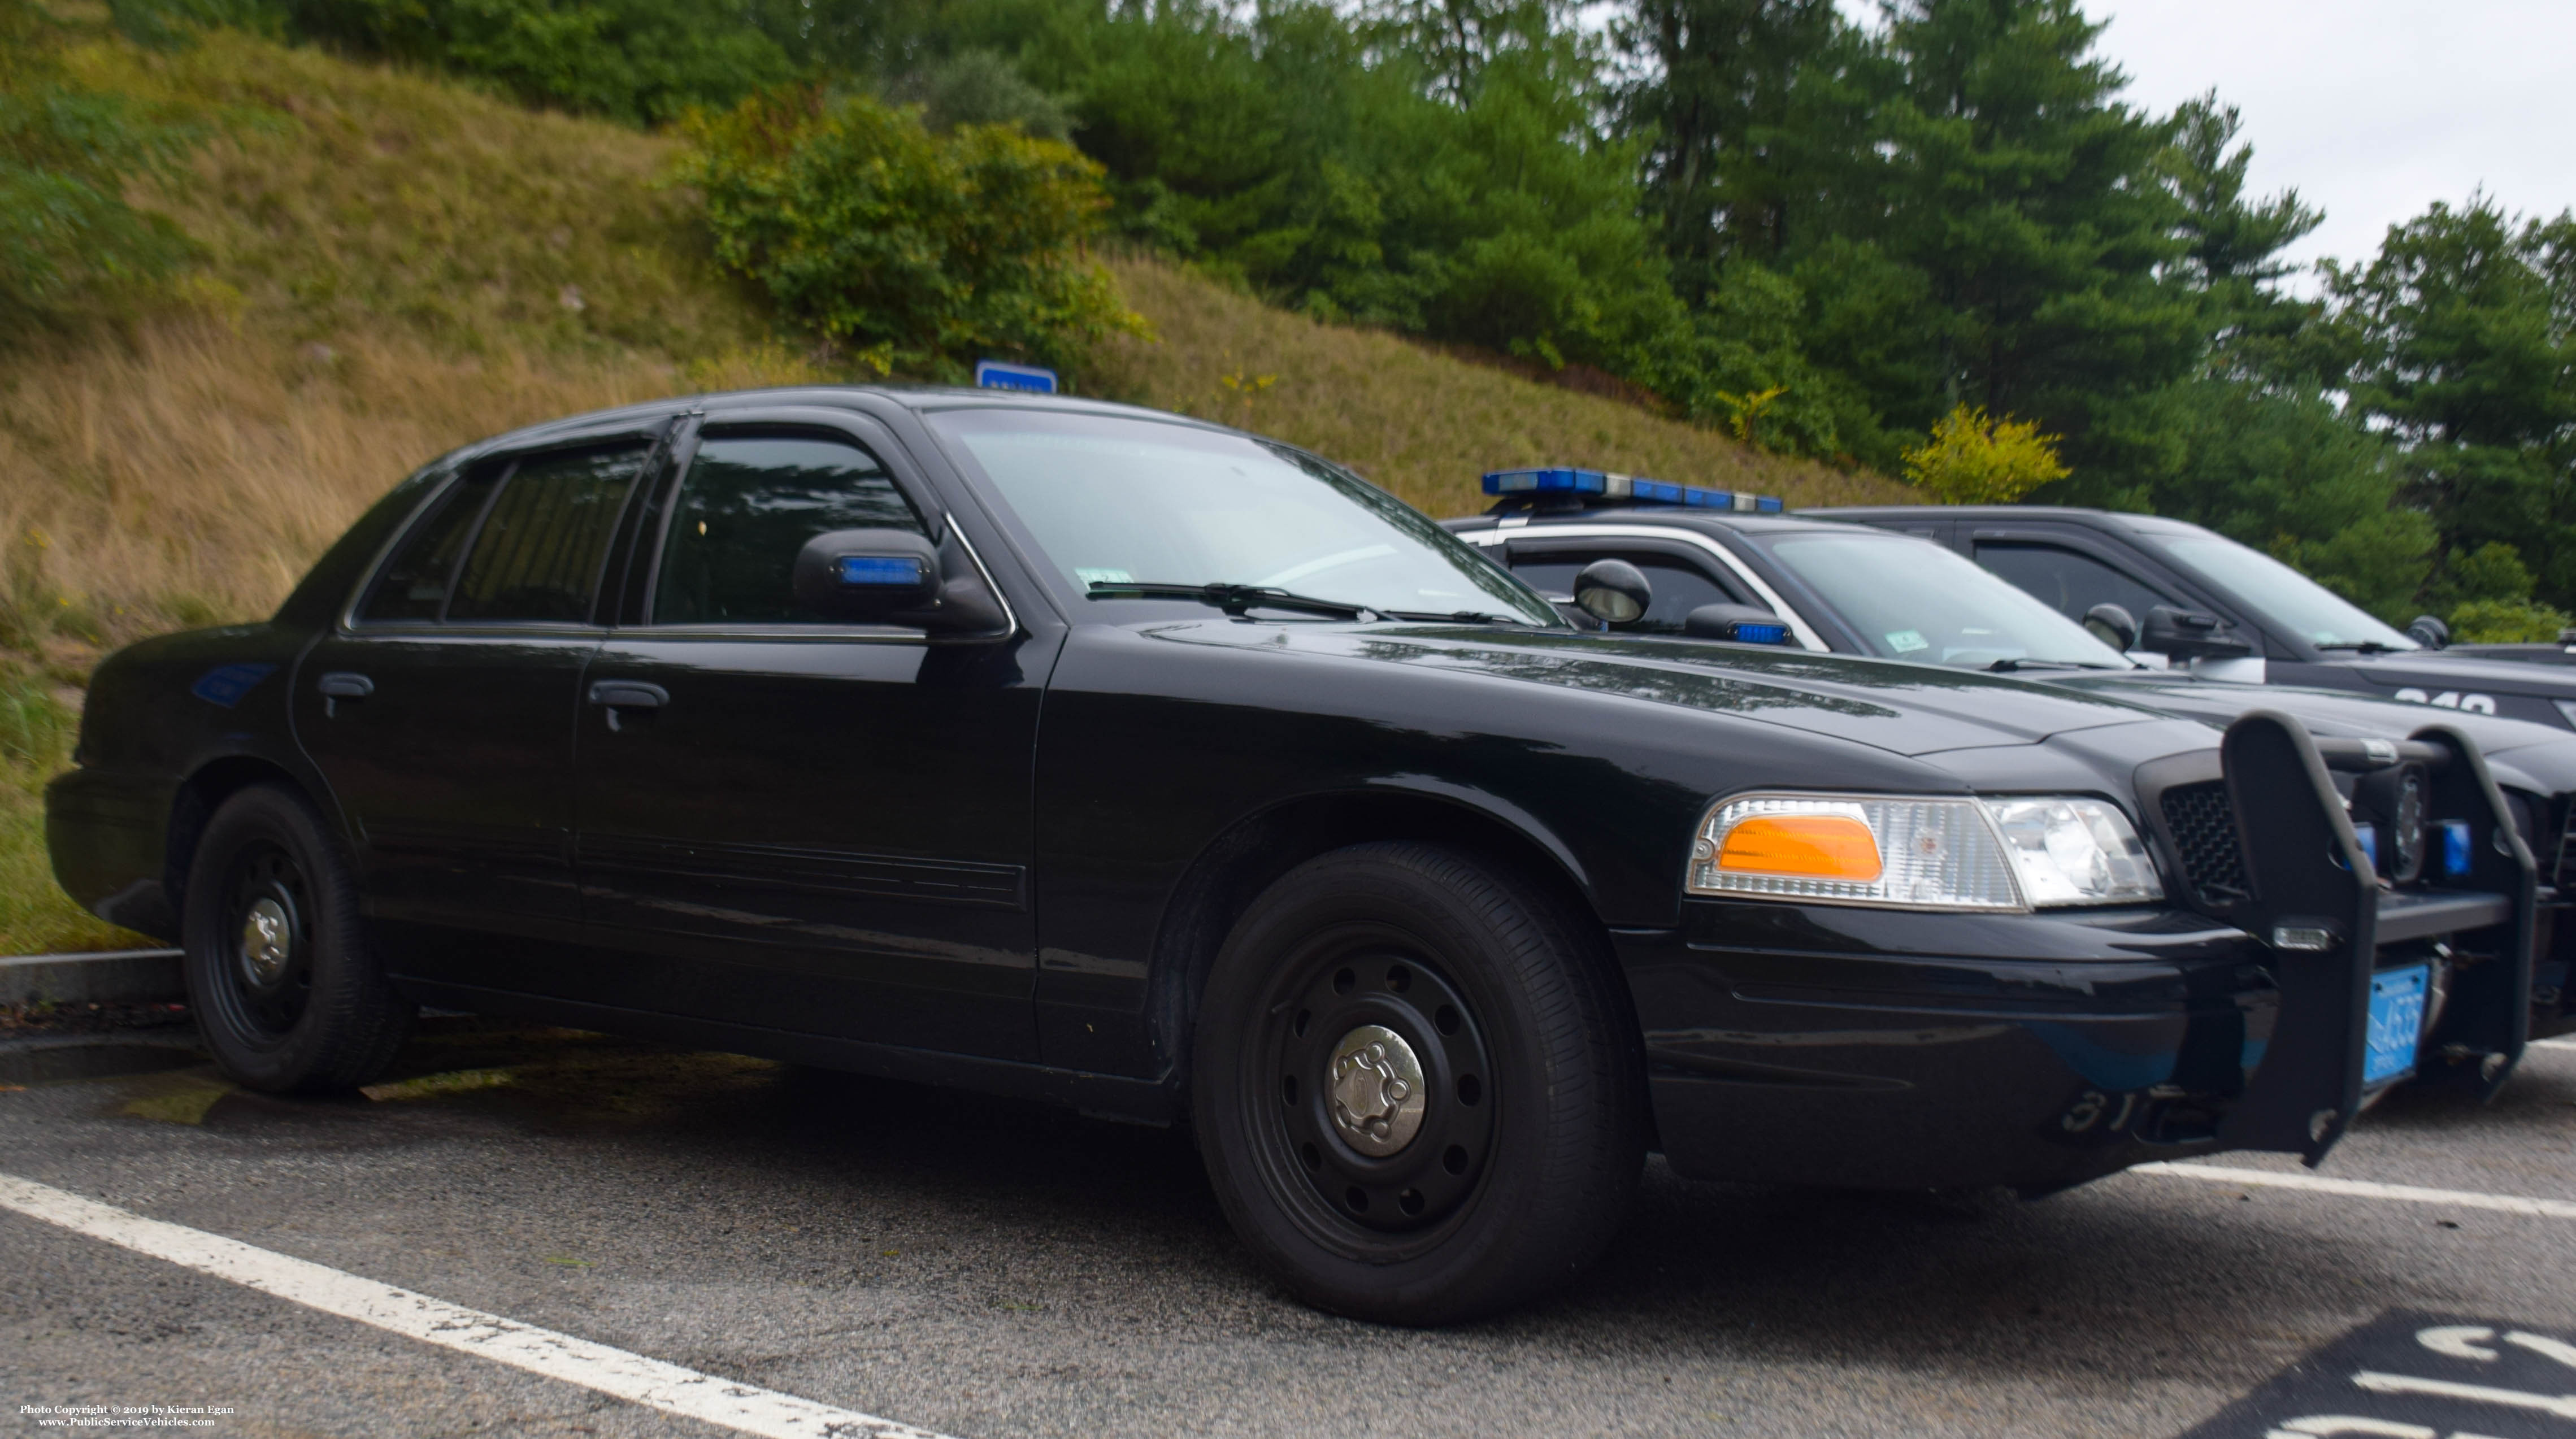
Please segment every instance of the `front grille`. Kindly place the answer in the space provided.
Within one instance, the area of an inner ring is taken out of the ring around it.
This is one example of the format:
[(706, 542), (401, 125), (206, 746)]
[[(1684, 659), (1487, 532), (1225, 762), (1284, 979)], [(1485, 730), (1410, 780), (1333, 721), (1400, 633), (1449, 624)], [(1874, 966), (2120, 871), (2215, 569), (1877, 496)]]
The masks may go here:
[(2171, 788), (2162, 797), (2163, 813), (2177, 848), (2184, 875), (2202, 904), (2222, 905), (2250, 898), (2250, 886), (2243, 866), (2236, 827), (2224, 783), (2205, 783)]
[(2571, 800), (2566, 807), (2566, 815), (2553, 871), (2553, 883), (2564, 893), (2576, 884), (2576, 800)]

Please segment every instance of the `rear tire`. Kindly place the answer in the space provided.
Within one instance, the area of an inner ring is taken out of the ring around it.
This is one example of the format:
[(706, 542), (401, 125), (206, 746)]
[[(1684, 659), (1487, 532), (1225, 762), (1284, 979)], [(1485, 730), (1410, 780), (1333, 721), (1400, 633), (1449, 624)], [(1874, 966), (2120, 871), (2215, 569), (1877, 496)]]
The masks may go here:
[(269, 1092), (331, 1093), (353, 1088), (380, 1076), (410, 1034), (417, 1007), (394, 991), (363, 944), (357, 886), (341, 845), (305, 800), (279, 785), (255, 785), (235, 793), (218, 808), (203, 832), (189, 870), (183, 916), (184, 969), (192, 1008), (220, 1069), (242, 1087)]
[(1235, 927), (1214, 965), (1194, 1028), (1193, 1117), (1208, 1173), (1233, 1227), (1267, 1269), (1307, 1304), (1359, 1318), (1414, 1326), (1454, 1322), (1517, 1304), (1574, 1279), (1612, 1240), (1632, 1201), (1647, 1143), (1639, 1040), (1588, 922), (1515, 873), (1460, 848), (1384, 841), (1337, 850), (1301, 865), (1261, 895)]

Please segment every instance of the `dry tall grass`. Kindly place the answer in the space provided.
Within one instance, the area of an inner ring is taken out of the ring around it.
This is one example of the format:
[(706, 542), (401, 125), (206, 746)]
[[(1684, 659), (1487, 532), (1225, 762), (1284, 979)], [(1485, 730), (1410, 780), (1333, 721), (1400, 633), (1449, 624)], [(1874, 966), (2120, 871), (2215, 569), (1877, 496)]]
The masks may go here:
[(511, 348), (489, 356), (455, 356), (398, 333), (303, 347), (203, 320), (156, 324), (129, 341), (67, 351), (47, 362), (10, 366), (0, 398), (0, 471), (14, 478), (0, 497), (0, 531), (15, 537), (7, 593), (26, 630), (101, 642), (165, 627), (255, 616), (273, 607), (321, 550), (408, 469), (462, 442), (525, 422), (697, 388), (678, 366), (643, 354), (541, 355)]

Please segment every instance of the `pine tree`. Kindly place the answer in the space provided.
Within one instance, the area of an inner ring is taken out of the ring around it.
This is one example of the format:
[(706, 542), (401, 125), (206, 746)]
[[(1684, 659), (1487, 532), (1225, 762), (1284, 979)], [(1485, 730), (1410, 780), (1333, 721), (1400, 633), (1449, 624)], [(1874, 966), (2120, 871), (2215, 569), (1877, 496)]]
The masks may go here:
[(1939, 389), (1886, 399), (1889, 418), (1912, 427), (1963, 403), (2032, 420), (2067, 438), (2067, 458), (2078, 467), (2129, 463), (2135, 441), (2102, 424), (2127, 399), (2153, 391), (2188, 371), (2201, 342), (2198, 304), (2163, 273), (2182, 251), (2176, 200), (2151, 178), (2171, 128), (2116, 100), (2126, 77), (2091, 51), (2101, 30), (2068, 0), (1907, 0), (1889, 10), (1887, 83), (1880, 120), (1888, 147), (1885, 254), (1924, 277), (1923, 311), (1913, 319), (1938, 352)]
[(2238, 374), (2314, 372), (2318, 357), (2296, 343), (2322, 307), (2288, 298), (2276, 288), (2295, 268), (2280, 253), (2323, 223), (2323, 213), (2303, 203), (2295, 190), (2254, 200), (2245, 193), (2252, 148), (2240, 141), (2241, 119), (2238, 108), (2221, 103), (2214, 91), (2181, 105), (2173, 117), (2173, 139), (2156, 168), (2183, 211), (2178, 230), (2184, 247), (2170, 273), (2204, 297), (2215, 367)]
[(1768, 263), (1776, 260), (1788, 244), (1792, 223), (1804, 224), (1802, 184), (1812, 188), (1809, 166), (1833, 79), (1834, 53), (1858, 43), (1829, 0), (1640, 0), (1617, 32), (1622, 50), (1652, 69), (1622, 95), (1622, 121), (1648, 139), (1647, 180), (1680, 290), (1695, 302), (1712, 285), (1725, 258), (1739, 254)]
[(2566, 609), (2576, 598), (2576, 336), (2576, 213), (2545, 221), (2511, 218), (2482, 194), (2456, 210), (2438, 202), (2414, 220), (2392, 228), (2369, 265), (2324, 267), (2337, 330), (2351, 355), (2350, 404), (2394, 437), (2404, 452), (2408, 499), (2432, 514), (2447, 569), (2487, 543), (2516, 545), (2537, 568), (2540, 597)]

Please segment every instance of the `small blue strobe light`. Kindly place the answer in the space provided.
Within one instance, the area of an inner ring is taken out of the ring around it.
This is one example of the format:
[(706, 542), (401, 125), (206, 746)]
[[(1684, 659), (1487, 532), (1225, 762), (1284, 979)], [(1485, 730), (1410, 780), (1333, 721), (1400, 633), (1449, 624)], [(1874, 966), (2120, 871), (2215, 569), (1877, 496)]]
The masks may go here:
[(2468, 874), (2472, 866), (2471, 827), (2467, 820), (2450, 820), (2441, 822), (2443, 873), (2456, 877)]
[(841, 556), (837, 561), (836, 572), (838, 583), (845, 587), (884, 587), (907, 588), (918, 586), (923, 578), (922, 564), (917, 558), (897, 556)]

